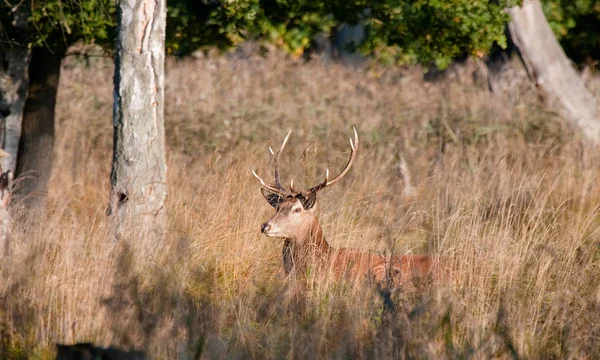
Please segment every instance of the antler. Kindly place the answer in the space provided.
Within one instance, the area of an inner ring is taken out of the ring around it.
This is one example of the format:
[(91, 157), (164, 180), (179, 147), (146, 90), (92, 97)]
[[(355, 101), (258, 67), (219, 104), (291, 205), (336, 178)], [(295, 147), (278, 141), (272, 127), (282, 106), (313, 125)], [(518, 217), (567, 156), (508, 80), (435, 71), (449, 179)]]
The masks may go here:
[(278, 193), (287, 193), (286, 189), (283, 186), (280, 181), (279, 172), (278, 162), (280, 153), (282, 152), (288, 140), (291, 133), (291, 130), (290, 130), (283, 141), (281, 146), (279, 150), (275, 153), (270, 146), (269, 150), (273, 158), (275, 180), (275, 184), (269, 183), (265, 181), (253, 170), (252, 171), (253, 175), (257, 178), (263, 187), (273, 192)]
[(350, 169), (353, 163), (359, 145), (359, 141), (357, 132), (355, 127), (353, 127), (354, 135), (354, 143), (351, 137), (350, 142), (351, 152), (350, 157), (345, 167), (336, 177), (329, 181), (329, 169), (326, 170), (325, 180), (321, 183), (309, 189), (308, 194), (318, 191), (322, 189), (335, 183), (344, 177)]
[[(333, 179), (329, 180), (329, 169), (326, 170), (325, 180), (321, 183), (309, 189), (306, 195), (320, 190), (335, 183), (344, 177), (351, 168), (359, 146), (359, 141), (357, 132), (355, 127), (353, 127), (354, 135), (354, 140), (350, 137), (350, 142), (351, 152), (350, 157), (344, 169)], [(268, 190), (277, 193), (281, 193), (285, 194), (289, 193), (283, 186), (280, 180), (278, 162), (280, 153), (282, 152), (289, 138), (291, 131), (289, 131), (282, 143), (280, 148), (276, 153), (269, 146), (269, 150), (273, 158), (275, 180), (275, 184), (264, 181), (253, 169), (252, 172), (256, 179), (258, 179), (262, 186)], [(290, 184), (290, 192), (293, 194), (301, 194), (293, 188), (293, 179)]]

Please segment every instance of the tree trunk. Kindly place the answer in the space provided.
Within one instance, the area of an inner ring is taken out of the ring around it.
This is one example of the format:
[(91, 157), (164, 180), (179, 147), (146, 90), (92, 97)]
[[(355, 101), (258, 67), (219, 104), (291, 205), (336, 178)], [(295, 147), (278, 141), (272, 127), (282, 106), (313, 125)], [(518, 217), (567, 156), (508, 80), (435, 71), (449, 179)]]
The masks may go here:
[[(0, 96), (0, 118), (1, 122), (0, 139), (0, 148), (4, 151), (1, 156), (0, 179), (0, 257), (8, 253), (11, 220), (9, 209), (12, 193), (12, 181), (16, 169), (18, 149), (20, 140), (24, 107), (27, 98), (29, 82), (28, 68), (30, 60), (30, 48), (14, 43), (12, 46), (0, 48)], [(11, 8), (12, 16), (12, 25), (17, 33), (27, 31), (27, 19), (29, 15), (29, 4), (19, 4)]]
[(12, 196), (13, 180), (13, 172), (10, 170), (0, 174), (0, 259), (9, 253), (9, 240), (11, 229), (11, 219), (9, 211)]
[(29, 68), (29, 95), (25, 104), (23, 115), (21, 138), (18, 151), (17, 169), (16, 173), (20, 178), (16, 191), (23, 200), (26, 212), (38, 207), (43, 203), (46, 196), (53, 163), (55, 108), (59, 82), (61, 59), (64, 51), (52, 52), (45, 48), (33, 48)]
[(2, 95), (0, 101), (0, 110), (2, 121), (2, 130), (0, 134), (0, 141), (1, 147), (6, 153), (2, 160), (2, 170), (7, 171), (16, 172), (17, 157), (22, 125), (23, 113), (28, 92), (29, 81), (28, 72), (28, 67), (30, 59), (30, 50), (24, 47), (15, 47), (0, 53), (0, 60), (5, 65), (3, 70), (0, 74), (0, 92)]
[(0, 53), (0, 59), (4, 65), (0, 72), (0, 120), (1, 118), (0, 148), (4, 151), (1, 155), (0, 178), (0, 258), (8, 253), (11, 220), (9, 209), (12, 193), (12, 180), (16, 169), (18, 148), (21, 134), (22, 117), (28, 90), (28, 68), (30, 51), (23, 47), (15, 47)]
[(538, 0), (530, 0), (523, 3), (522, 7), (516, 6), (508, 10), (513, 20), (509, 23), (509, 28), (513, 41), (519, 50), (530, 77), (534, 80), (537, 86), (543, 90), (552, 102), (556, 102), (564, 117), (582, 130), (584, 135), (596, 143), (600, 142), (600, 111), (596, 100), (586, 87), (566, 56), (548, 24)]
[(164, 120), (164, 64), (166, 5), (166, 0), (123, 0), (118, 3), (118, 23), (117, 50), (115, 59), (113, 124), (114, 128), (114, 151), (111, 178), (112, 192), (111, 211), (117, 218), (117, 237), (122, 237), (128, 233), (136, 234), (142, 242), (141, 247), (151, 251), (161, 244), (166, 230), (166, 213), (165, 204), (167, 195)]

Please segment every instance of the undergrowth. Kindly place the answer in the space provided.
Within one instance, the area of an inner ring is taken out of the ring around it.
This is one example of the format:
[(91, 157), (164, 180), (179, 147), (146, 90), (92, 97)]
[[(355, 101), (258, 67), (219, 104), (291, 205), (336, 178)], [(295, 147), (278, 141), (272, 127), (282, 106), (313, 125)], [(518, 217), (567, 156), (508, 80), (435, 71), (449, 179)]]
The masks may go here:
[[(598, 152), (583, 141), (541, 102), (527, 85), (507, 94), (492, 94), (462, 77), (424, 83), (419, 69), (364, 68), (352, 69), (318, 62), (300, 63), (276, 54), (263, 58), (254, 56), (169, 60), (167, 65), (166, 112), (169, 176), (169, 230), (164, 248), (152, 258), (139, 258), (133, 250), (137, 238), (134, 232), (120, 242), (113, 242), (111, 220), (106, 218), (111, 154), (112, 66), (108, 60), (93, 59), (88, 66), (68, 58), (63, 65), (57, 111), (56, 162), (45, 209), (24, 226), (14, 225), (10, 256), (0, 264), (0, 358), (52, 358), (55, 343), (92, 342), (99, 345), (143, 350), (153, 358), (356, 358), (599, 358), (600, 264), (600, 176)], [(250, 169), (269, 174), (267, 146), (277, 146), (290, 128), (294, 131), (282, 159), (283, 177), (307, 188), (323, 177), (325, 170), (344, 167), (352, 124), (358, 128), (361, 144), (356, 163), (346, 178), (319, 196), (320, 218), (328, 241), (335, 247), (350, 247), (383, 252), (426, 253), (441, 260), (450, 270), (448, 278), (428, 284), (416, 284), (391, 291), (371, 281), (348, 282), (313, 273), (302, 283), (284, 276), (281, 261), (282, 241), (261, 236), (259, 227), (273, 211), (260, 194)], [(405, 178), (399, 174), (401, 156), (407, 163), (416, 194), (404, 197)]]

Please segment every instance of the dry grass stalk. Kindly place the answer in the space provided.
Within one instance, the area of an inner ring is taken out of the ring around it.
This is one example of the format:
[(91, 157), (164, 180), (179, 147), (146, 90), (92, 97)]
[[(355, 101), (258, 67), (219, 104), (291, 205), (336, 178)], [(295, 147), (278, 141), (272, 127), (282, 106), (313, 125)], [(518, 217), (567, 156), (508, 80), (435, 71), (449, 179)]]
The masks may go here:
[[(209, 57), (198, 60), (168, 60), (166, 125), (169, 148), (169, 246), (152, 259), (137, 258), (130, 249), (137, 242), (134, 230), (123, 243), (111, 243), (111, 225), (105, 215), (109, 185), (111, 137), (112, 69), (108, 61), (93, 59), (88, 68), (72, 58), (65, 61), (59, 97), (56, 164), (46, 211), (36, 221), (36, 227), (13, 229), (11, 256), (0, 264), (0, 356), (51, 358), (55, 343), (93, 342), (99, 346), (143, 349), (154, 358), (195, 357), (313, 357), (510, 357), (515, 354), (528, 358), (566, 357), (599, 358), (597, 314), (600, 308), (600, 211), (600, 176), (598, 151), (581, 142), (539, 103), (527, 86), (510, 95), (491, 95), (462, 79), (434, 84), (421, 82), (420, 70), (396, 70), (374, 66), (357, 70), (314, 62), (303, 64), (274, 55), (264, 58)], [(363, 135), (361, 153), (348, 176), (320, 198), (321, 224), (333, 246), (401, 253), (412, 251), (442, 257), (453, 272), (454, 282), (425, 289), (388, 294), (375, 283), (334, 281), (328, 275), (308, 274), (306, 292), (294, 292), (295, 283), (281, 272), (281, 243), (260, 236), (260, 223), (270, 215), (249, 172), (267, 138), (282, 136), (288, 128), (298, 129), (281, 161), (305, 164), (283, 174), (307, 184), (319, 179), (324, 170), (319, 164), (340, 163), (347, 156), (345, 132), (354, 123)], [(418, 191), (409, 205), (399, 196), (396, 168), (400, 133), (405, 156), (411, 160), (411, 180)]]

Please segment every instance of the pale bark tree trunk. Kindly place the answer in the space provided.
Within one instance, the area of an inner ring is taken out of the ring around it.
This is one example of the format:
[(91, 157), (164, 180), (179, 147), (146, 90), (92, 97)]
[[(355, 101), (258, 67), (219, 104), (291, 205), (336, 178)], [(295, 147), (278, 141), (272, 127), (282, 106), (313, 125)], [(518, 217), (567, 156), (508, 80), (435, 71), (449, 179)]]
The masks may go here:
[(596, 143), (600, 142), (600, 110), (597, 102), (572, 66), (553, 33), (543, 13), (540, 2), (536, 0), (526, 0), (521, 7), (517, 6), (509, 9), (512, 20), (509, 24), (509, 28), (513, 41), (519, 50), (528, 72), (539, 88), (541, 88), (552, 102), (556, 102), (558, 108), (566, 119), (581, 129), (584, 135)]
[(0, 70), (0, 116), (2, 128), (0, 134), (0, 146), (3, 151), (1, 158), (0, 177), (0, 258), (8, 253), (9, 247), (9, 239), (11, 227), (11, 218), (9, 209), (12, 193), (12, 179), (16, 169), (18, 148), (21, 135), (22, 116), (28, 91), (28, 68), (30, 51), (24, 47), (15, 47), (0, 53), (0, 59), (5, 66)]
[[(28, 47), (23, 44), (14, 44), (0, 50), (0, 100), (0, 116), (1, 124), (0, 139), (0, 147), (3, 151), (1, 158), (0, 177), (0, 258), (8, 253), (11, 222), (9, 207), (12, 195), (12, 180), (16, 170), (18, 150), (21, 132), (23, 113), (28, 93), (29, 80), (28, 73), (31, 52)], [(27, 3), (21, 3), (12, 8), (12, 25), (17, 32), (25, 33), (27, 26), (27, 19), (29, 15), (29, 8)]]
[(0, 53), (0, 59), (5, 66), (0, 73), (0, 88), (1, 98), (0, 113), (2, 113), (2, 131), (0, 134), (0, 144), (2, 149), (6, 152), (6, 156), (2, 158), (2, 170), (16, 172), (18, 148), (21, 132), (24, 106), (27, 98), (29, 81), (28, 72), (28, 67), (30, 59), (30, 51), (25, 47), (15, 47)]
[(133, 235), (144, 243), (139, 245), (147, 250), (153, 250), (162, 243), (166, 229), (166, 199), (167, 195), (164, 123), (164, 61), (166, 13), (166, 0), (121, 0), (118, 4), (118, 31), (114, 81), (115, 86), (113, 119), (114, 133), (114, 149), (111, 182), (112, 187), (111, 210), (117, 221), (117, 237)]
[(13, 172), (10, 170), (0, 174), (0, 259), (9, 253), (9, 244), (11, 228), (11, 219), (9, 211), (9, 207), (12, 199), (13, 177)]

